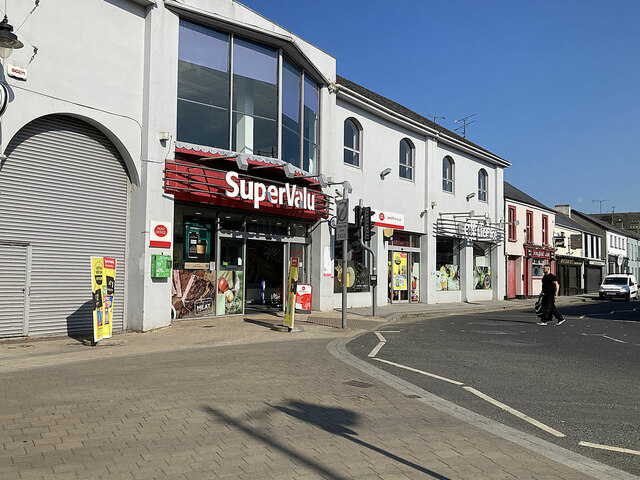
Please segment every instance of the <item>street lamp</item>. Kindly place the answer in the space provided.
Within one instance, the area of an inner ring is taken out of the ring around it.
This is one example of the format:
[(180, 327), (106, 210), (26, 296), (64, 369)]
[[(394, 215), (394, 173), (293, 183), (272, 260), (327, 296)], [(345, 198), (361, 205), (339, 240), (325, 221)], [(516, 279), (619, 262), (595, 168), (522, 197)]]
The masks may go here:
[(12, 53), (14, 49), (19, 49), (23, 47), (23, 43), (19, 41), (17, 37), (13, 32), (13, 26), (8, 23), (7, 15), (5, 13), (4, 19), (0, 23), (0, 57), (3, 59), (7, 59)]

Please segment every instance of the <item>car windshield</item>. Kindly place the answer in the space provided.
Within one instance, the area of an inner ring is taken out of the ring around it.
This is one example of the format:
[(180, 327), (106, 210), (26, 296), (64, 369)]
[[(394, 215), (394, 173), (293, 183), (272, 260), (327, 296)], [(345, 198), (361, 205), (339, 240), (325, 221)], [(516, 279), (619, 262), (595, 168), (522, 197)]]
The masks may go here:
[(604, 284), (607, 285), (627, 285), (627, 278), (621, 277), (606, 277), (604, 280)]

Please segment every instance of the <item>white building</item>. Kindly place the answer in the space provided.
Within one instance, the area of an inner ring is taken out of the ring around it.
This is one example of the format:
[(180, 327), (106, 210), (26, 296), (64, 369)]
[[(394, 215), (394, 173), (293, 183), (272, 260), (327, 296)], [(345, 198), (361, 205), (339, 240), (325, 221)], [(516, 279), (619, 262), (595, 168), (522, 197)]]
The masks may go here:
[[(174, 317), (237, 314), (282, 306), (289, 259), (295, 257), (300, 261), (300, 282), (313, 285), (313, 309), (331, 309), (340, 305), (334, 231), (327, 225), (340, 184), (322, 190), (319, 173), (352, 183), (351, 208), (360, 200), (376, 212), (377, 229), (372, 241), (378, 264), (378, 306), (391, 301), (441, 302), (501, 298), (504, 286), (503, 244), (499, 226), (502, 219), (502, 169), (510, 165), (506, 161), (405, 108), (336, 75), (336, 60), (326, 53), (233, 0), (123, 0), (82, 2), (59, 0), (55, 2), (12, 2), (10, 19), (25, 46), (4, 62), (10, 102), (1, 120), (0, 225), (0, 336), (80, 334), (91, 329), (90, 255), (104, 255), (117, 259), (113, 329), (145, 331), (168, 325)], [(349, 306), (371, 305), (368, 259), (350, 242)], [(174, 261), (170, 277), (152, 276), (152, 263), (166, 257)]]

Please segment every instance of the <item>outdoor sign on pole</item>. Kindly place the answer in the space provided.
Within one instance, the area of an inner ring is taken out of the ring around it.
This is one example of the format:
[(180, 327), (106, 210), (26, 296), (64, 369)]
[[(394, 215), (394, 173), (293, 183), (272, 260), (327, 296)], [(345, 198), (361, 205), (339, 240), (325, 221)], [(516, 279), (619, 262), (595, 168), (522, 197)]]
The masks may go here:
[(349, 201), (348, 199), (341, 199), (336, 201), (336, 211), (337, 225), (348, 225), (348, 221)]
[(344, 241), (348, 240), (348, 224), (338, 224), (336, 228), (336, 241)]

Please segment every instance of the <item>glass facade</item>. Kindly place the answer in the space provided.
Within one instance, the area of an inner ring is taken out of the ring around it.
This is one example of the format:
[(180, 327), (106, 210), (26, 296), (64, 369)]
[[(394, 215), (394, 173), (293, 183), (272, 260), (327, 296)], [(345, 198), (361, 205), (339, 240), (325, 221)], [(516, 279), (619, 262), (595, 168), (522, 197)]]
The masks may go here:
[[(312, 174), (317, 174), (319, 149), (319, 85), (299, 67), (286, 58), (282, 59), (281, 83), (279, 80), (278, 65), (281, 54), (278, 49), (181, 20), (180, 24), (177, 113), (177, 136), (179, 141), (228, 150), (250, 155), (256, 155), (281, 159)], [(282, 123), (281, 144), (278, 129), (279, 119)], [(280, 99), (282, 107), (279, 115)]]

